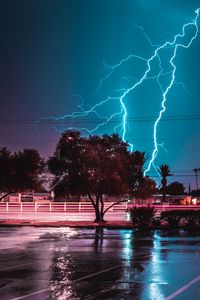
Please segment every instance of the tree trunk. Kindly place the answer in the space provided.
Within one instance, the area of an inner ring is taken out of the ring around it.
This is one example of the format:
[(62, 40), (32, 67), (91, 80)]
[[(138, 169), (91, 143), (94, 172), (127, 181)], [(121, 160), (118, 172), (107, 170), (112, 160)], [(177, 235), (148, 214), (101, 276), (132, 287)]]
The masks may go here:
[(16, 193), (14, 192), (9, 192), (4, 195), (5, 196), (0, 197), (0, 201), (2, 201), (4, 198), (13, 193)]
[(104, 222), (104, 204), (102, 194), (100, 197), (100, 202), (101, 206), (100, 213), (101, 222)]
[(166, 200), (166, 195), (167, 181), (165, 177), (164, 176), (161, 182), (162, 182), (162, 194), (163, 194), (162, 198), (162, 202), (165, 202)]
[(96, 204), (95, 207), (95, 217), (96, 215), (94, 222), (100, 222), (101, 219), (100, 214), (99, 208)]
[(99, 206), (99, 202), (97, 202), (95, 206), (95, 213), (96, 217), (94, 222), (104, 222), (104, 217), (103, 219), (104, 214), (103, 213), (100, 209)]
[(90, 200), (94, 208), (95, 212), (95, 218), (94, 222), (104, 222), (103, 215), (104, 217), (104, 213), (100, 210), (99, 205), (99, 200), (100, 200), (98, 196), (96, 196), (96, 203), (94, 200), (91, 194), (88, 194)]
[(163, 203), (166, 202), (166, 194), (164, 192), (163, 195), (162, 201)]

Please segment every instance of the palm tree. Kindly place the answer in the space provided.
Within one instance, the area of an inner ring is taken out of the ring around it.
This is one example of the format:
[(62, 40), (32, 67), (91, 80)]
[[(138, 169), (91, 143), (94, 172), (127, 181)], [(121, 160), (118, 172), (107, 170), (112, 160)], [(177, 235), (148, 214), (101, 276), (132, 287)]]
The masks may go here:
[(144, 152), (136, 151), (135, 150), (132, 154), (132, 158), (134, 162), (134, 164), (138, 171), (139, 170), (141, 173), (143, 177), (143, 169), (144, 165), (149, 158), (149, 155)]
[(132, 154), (132, 160), (134, 167), (134, 186), (133, 188), (134, 190), (139, 187), (138, 186), (142, 184), (144, 177), (144, 169), (143, 171), (144, 165), (149, 158), (149, 154), (148, 156), (145, 152), (135, 151)]
[(162, 201), (165, 202), (166, 200), (166, 195), (167, 181), (167, 177), (172, 176), (171, 172), (170, 174), (170, 169), (168, 165), (161, 165), (159, 169), (158, 168), (159, 175), (160, 173), (162, 180), (161, 178), (162, 189), (161, 187), (162, 193)]

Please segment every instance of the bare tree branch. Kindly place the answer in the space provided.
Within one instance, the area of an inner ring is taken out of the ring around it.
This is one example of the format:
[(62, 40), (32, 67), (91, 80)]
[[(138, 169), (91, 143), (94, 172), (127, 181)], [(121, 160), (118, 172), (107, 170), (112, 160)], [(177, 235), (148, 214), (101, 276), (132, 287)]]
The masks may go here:
[(110, 209), (115, 205), (125, 202), (129, 201), (127, 200), (121, 200), (117, 202), (115, 202), (107, 208), (105, 210), (103, 213), (103, 215)]
[(13, 194), (17, 192), (18, 191), (10, 191), (12, 192), (7, 192), (7, 193), (0, 197), (0, 201), (1, 201), (6, 197), (11, 194)]

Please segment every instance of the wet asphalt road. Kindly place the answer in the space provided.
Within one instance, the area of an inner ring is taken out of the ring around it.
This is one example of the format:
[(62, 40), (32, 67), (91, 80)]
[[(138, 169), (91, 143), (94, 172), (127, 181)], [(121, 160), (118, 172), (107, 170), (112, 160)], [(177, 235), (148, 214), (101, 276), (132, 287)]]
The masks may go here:
[(200, 299), (200, 237), (183, 231), (159, 232), (151, 233), (147, 235), (134, 233), (130, 230), (103, 230), (60, 228), (38, 228), (26, 227), (12, 228), (0, 227), (0, 300), (20, 299), (39, 300), (47, 299), (70, 300), (84, 299), (89, 300), (97, 299), (101, 300), (106, 299), (116, 300), (125, 299), (140, 299), (144, 300), (151, 299), (159, 300), (166, 299)]

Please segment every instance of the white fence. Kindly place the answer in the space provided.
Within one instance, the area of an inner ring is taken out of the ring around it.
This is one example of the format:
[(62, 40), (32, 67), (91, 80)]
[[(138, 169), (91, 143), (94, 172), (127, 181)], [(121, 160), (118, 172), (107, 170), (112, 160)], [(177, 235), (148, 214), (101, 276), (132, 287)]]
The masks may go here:
[[(59, 203), (61, 202), (40, 203), (34, 202), (36, 203), (30, 202), (13, 203), (5, 202), (0, 202), (0, 213), (18, 213), (16, 212), (26, 213), (35, 212), (42, 213), (48, 212), (52, 213), (79, 212), (92, 212), (94, 211), (93, 207), (91, 203), (79, 202), (65, 202)], [(186, 210), (191, 209), (200, 210), (200, 205), (155, 205), (156, 211), (156, 215), (160, 215), (161, 211), (172, 210)], [(114, 206), (110, 210), (110, 212), (121, 212), (125, 211), (129, 207), (128, 203), (122, 203)], [(105, 202), (104, 207), (105, 209), (111, 205), (112, 205), (112, 202)], [(139, 207), (140, 205), (136, 205)]]
[[(94, 209), (91, 203), (77, 202), (66, 202), (58, 203), (54, 202), (46, 203), (28, 202), (14, 203), (4, 202), (0, 202), (0, 213), (18, 213), (16, 212), (27, 213), (33, 212), (37, 213), (44, 212), (56, 213), (75, 212), (92, 212), (95, 210)], [(120, 203), (122, 204), (115, 205), (109, 210), (113, 212), (121, 211), (125, 211), (127, 208), (127, 203)], [(107, 202), (103, 205), (105, 209), (113, 204), (111, 203), (113, 202)]]

